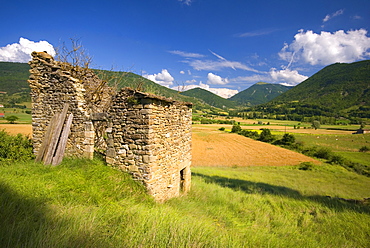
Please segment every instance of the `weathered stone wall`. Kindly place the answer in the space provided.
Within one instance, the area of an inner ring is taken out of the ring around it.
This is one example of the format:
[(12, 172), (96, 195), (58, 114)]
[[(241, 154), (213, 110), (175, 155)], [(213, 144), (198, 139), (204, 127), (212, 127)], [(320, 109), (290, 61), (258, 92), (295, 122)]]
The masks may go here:
[(139, 92), (126, 88), (117, 94), (113, 101), (113, 105), (109, 112), (109, 117), (112, 121), (112, 126), (108, 130), (108, 140), (107, 163), (118, 167), (123, 170), (131, 172), (135, 179), (142, 181), (146, 186), (149, 192), (156, 200), (161, 201), (177, 196), (182, 192), (186, 192), (190, 189), (191, 172), (190, 174), (191, 156), (191, 120), (192, 112), (189, 104), (177, 102), (173, 100)]
[[(97, 148), (106, 150), (106, 159), (107, 163), (122, 170), (130, 172), (136, 180), (141, 181), (147, 188), (149, 194), (153, 195), (156, 200), (161, 201), (178, 196), (183, 192), (187, 192), (190, 188), (191, 174), (190, 170), (191, 160), (191, 104), (179, 102), (126, 88), (116, 93), (94, 74), (91, 70), (56, 61), (45, 52), (32, 52), (33, 60), (29, 62), (31, 67), (29, 83), (31, 88), (32, 106), (32, 118), (34, 149), (36, 155), (40, 148), (48, 126), (53, 115), (63, 109), (64, 104), (69, 103), (68, 113), (73, 113), (73, 119), (65, 155), (92, 158), (95, 146), (103, 140), (105, 144)], [(99, 135), (97, 131), (106, 130), (106, 135)]]
[[(33, 133), (34, 153), (37, 153), (41, 145), (47, 128), (53, 115), (63, 109), (65, 103), (69, 103), (68, 113), (72, 113), (74, 115), (66, 150), (66, 154), (71, 155), (91, 157), (93, 153), (94, 137), (94, 130), (91, 122), (89, 118), (89, 112), (88, 105), (85, 98), (85, 94), (86, 90), (82, 81), (78, 79), (75, 75), (79, 72), (68, 64), (55, 61), (52, 56), (44, 52), (32, 52), (33, 59), (29, 62), (31, 75), (28, 81), (31, 89), (32, 107), (32, 123)], [(94, 77), (94, 73), (90, 73), (87, 77)]]

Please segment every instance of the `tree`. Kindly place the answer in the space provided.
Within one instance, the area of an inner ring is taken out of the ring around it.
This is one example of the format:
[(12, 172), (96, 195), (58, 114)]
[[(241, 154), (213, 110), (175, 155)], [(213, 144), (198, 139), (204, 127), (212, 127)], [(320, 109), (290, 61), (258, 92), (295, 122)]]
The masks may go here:
[(241, 125), (238, 125), (234, 124), (231, 131), (233, 133), (238, 133), (242, 130), (240, 126)]
[(312, 126), (316, 131), (319, 127), (320, 129), (320, 122), (316, 120), (315, 119), (312, 123)]
[(12, 116), (7, 116), (5, 119), (11, 124), (15, 124), (15, 121), (19, 119), (17, 116), (11, 115)]
[(275, 138), (271, 133), (270, 129), (263, 128), (262, 130), (261, 128), (262, 131), (258, 140), (263, 141), (261, 142), (266, 142), (270, 143), (275, 140)]
[(281, 143), (285, 145), (293, 144), (295, 141), (295, 136), (291, 134), (287, 133), (286, 133), (281, 140)]

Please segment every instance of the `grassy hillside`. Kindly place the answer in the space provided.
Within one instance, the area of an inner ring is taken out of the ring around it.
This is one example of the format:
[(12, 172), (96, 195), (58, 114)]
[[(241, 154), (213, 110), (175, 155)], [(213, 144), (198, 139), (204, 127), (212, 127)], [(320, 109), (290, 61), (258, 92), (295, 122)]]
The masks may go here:
[(0, 165), (0, 216), (2, 223), (0, 230), (0, 247), (7, 247), (368, 247), (370, 231), (370, 209), (368, 205), (352, 203), (338, 198), (361, 200), (370, 195), (368, 185), (370, 179), (347, 171), (337, 166), (316, 166), (310, 171), (299, 170), (298, 167), (282, 167), (206, 168), (198, 167), (193, 169), (192, 189), (189, 195), (158, 204), (145, 194), (145, 190), (127, 174), (108, 167), (98, 160), (91, 161), (81, 160), (65, 160), (59, 167), (51, 167), (33, 163), (15, 163), (11, 165)]
[(181, 93), (181, 95), (192, 97), (196, 99), (200, 99), (202, 100), (209, 105), (218, 108), (222, 109), (227, 108), (235, 108), (237, 104), (234, 102), (227, 99), (221, 97), (215, 94), (204, 89), (198, 88), (194, 88)]
[(364, 114), (369, 117), (370, 111), (370, 60), (366, 60), (349, 64), (341, 63), (337, 63), (326, 67), (292, 89), (275, 98), (274, 101), (279, 102), (287, 102), (296, 101), (303, 105), (308, 105), (321, 107), (327, 109), (332, 112), (346, 112), (351, 111)]
[[(25, 63), (0, 62), (0, 92), (7, 92), (5, 93), (0, 93), (0, 103), (9, 107), (24, 107), (23, 105), (31, 101), (30, 96), (30, 89), (27, 81), (29, 77), (29, 65)], [(100, 70), (94, 70), (100, 78), (109, 82), (112, 86), (116, 86), (118, 89), (124, 87), (130, 87), (138, 90), (172, 98), (179, 101), (192, 102), (195, 109), (210, 109), (211, 107), (206, 103), (196, 98), (180, 95), (178, 91), (164, 87), (136, 74), (128, 72), (119, 72)]]
[(29, 76), (29, 70), (30, 68), (28, 64), (22, 63), (0, 62), (0, 93), (0, 104), (10, 107), (24, 107), (23, 102), (30, 102), (30, 89), (27, 80)]
[(250, 106), (266, 103), (290, 89), (291, 87), (286, 86), (278, 84), (272, 84), (261, 82), (259, 82), (231, 97), (230, 100), (237, 102), (240, 104)]
[(28, 64), (24, 63), (1, 62), (0, 63), (0, 91), (7, 92), (7, 94), (11, 95), (15, 93), (29, 93), (30, 89), (27, 81), (29, 76), (29, 70), (30, 68)]

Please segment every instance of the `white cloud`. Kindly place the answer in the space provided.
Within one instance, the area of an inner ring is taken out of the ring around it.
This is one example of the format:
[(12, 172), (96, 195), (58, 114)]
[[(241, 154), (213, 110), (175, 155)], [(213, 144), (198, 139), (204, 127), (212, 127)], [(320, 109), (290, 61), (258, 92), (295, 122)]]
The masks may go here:
[[(238, 93), (238, 90), (234, 90), (226, 88), (212, 88), (207, 84), (200, 82), (201, 83), (197, 84), (186, 85), (184, 88), (185, 91), (188, 90), (195, 88), (201, 88), (209, 91), (221, 97), (225, 98), (229, 98)], [(192, 81), (193, 83), (195, 82), (193, 81)]]
[(184, 71), (180, 71), (180, 74), (185, 74), (185, 72)]
[(182, 51), (176, 50), (172, 51), (169, 51), (169, 53), (170, 53), (184, 57), (189, 58), (200, 58), (205, 57), (204, 55), (196, 53), (190, 53)]
[(240, 34), (234, 35), (237, 37), (251, 37), (267, 35), (272, 33), (278, 31), (278, 29), (264, 29), (260, 30), (252, 32), (248, 32)]
[(327, 22), (328, 21), (334, 17), (341, 15), (345, 12), (343, 11), (345, 10), (341, 9), (339, 10), (334, 13), (326, 15), (324, 19), (323, 18), (323, 23)]
[(20, 62), (24, 63), (30, 61), (31, 59), (31, 53), (34, 51), (40, 52), (41, 51), (45, 51), (50, 54), (50, 55), (55, 56), (56, 53), (53, 46), (49, 43), (46, 41), (41, 41), (37, 42), (31, 41), (25, 38), (20, 38), (19, 43), (8, 44), (8, 45), (4, 47), (0, 47), (0, 61), (13, 62)]
[(227, 78), (223, 78), (219, 76), (212, 73), (208, 73), (208, 77), (207, 75), (208, 80), (207, 83), (212, 85), (213, 84), (220, 85), (224, 85), (229, 83), (229, 80)]
[(256, 75), (246, 76), (241, 76), (230, 80), (230, 81), (237, 82), (246, 82), (250, 83), (263, 82), (270, 82), (271, 80), (271, 76), (269, 75), (262, 75), (254, 74)]
[(297, 70), (283, 69), (285, 70), (277, 70), (274, 68), (273, 67), (270, 71), (270, 75), (273, 82), (277, 82), (286, 84), (287, 85), (296, 85), (307, 79), (309, 77), (299, 74)]
[(260, 82), (275, 83), (279, 83), (287, 85), (296, 85), (307, 79), (309, 77), (299, 74), (300, 73), (296, 70), (292, 70), (288, 69), (278, 70), (272, 67), (268, 73), (264, 75), (260, 75), (256, 74), (249, 76), (242, 76), (231, 79), (229, 80), (232, 82), (241, 83), (239, 82), (255, 83)]
[(370, 48), (370, 38), (366, 36), (368, 31), (361, 29), (360, 30), (346, 31), (340, 30), (333, 33), (327, 32), (322, 32), (319, 34), (313, 33), (313, 31), (309, 30), (305, 33), (302, 29), (294, 36), (295, 40), (290, 44), (286, 44), (280, 52), (279, 54), (280, 58), (290, 62), (289, 65), (294, 61), (300, 61), (314, 65), (318, 64), (321, 65), (327, 65), (338, 62), (348, 63), (363, 59), (370, 56), (369, 50)]
[(174, 78), (171, 75), (166, 69), (162, 69), (161, 73), (149, 75), (144, 75), (142, 76), (154, 82), (163, 86), (168, 87), (172, 85), (173, 85)]
[(258, 72), (258, 71), (243, 64), (239, 62), (224, 60), (216, 60), (218, 61), (212, 60), (194, 60), (192, 61), (184, 61), (187, 63), (194, 68), (194, 69), (199, 71), (204, 70), (218, 71), (225, 68), (231, 68), (235, 70), (240, 69), (248, 71)]
[(179, 1), (189, 6), (190, 6), (193, 0), (177, 0)]

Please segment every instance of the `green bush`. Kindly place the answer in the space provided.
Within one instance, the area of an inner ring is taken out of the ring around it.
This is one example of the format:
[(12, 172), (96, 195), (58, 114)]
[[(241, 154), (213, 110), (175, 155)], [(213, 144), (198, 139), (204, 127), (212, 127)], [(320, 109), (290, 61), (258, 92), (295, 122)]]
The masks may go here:
[(360, 152), (366, 152), (370, 151), (370, 148), (366, 146), (364, 146), (360, 148), (359, 151)]
[(326, 159), (330, 160), (333, 155), (332, 151), (329, 148), (321, 147), (319, 148), (318, 148), (314, 154), (314, 156), (318, 158)]
[(249, 138), (256, 139), (260, 138), (259, 137), (259, 135), (257, 131), (251, 131), (243, 129), (239, 132), (239, 134)]
[(34, 158), (34, 156), (32, 152), (33, 147), (32, 146), (32, 142), (30, 138), (26, 136), (19, 134), (15, 136), (10, 135), (3, 130), (0, 130), (0, 161), (5, 162), (22, 161), (26, 161)]
[(303, 162), (299, 165), (298, 169), (301, 170), (312, 170), (314, 166), (315, 165), (310, 162)]

